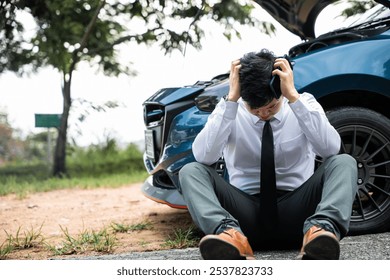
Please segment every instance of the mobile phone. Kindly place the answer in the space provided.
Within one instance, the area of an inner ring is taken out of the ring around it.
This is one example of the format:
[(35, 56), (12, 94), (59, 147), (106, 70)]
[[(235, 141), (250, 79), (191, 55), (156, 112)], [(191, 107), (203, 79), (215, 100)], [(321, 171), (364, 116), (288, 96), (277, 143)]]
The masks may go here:
[[(280, 79), (279, 75), (273, 75), (271, 78), (269, 85), (272, 93), (273, 93), (276, 99), (279, 99), (282, 94), (281, 89), (280, 83)], [(282, 56), (277, 58), (283, 58), (287, 60), (289, 63), (292, 70), (293, 68), (293, 66), (288, 56), (286, 55)], [(282, 70), (279, 66), (277, 69)]]
[[(280, 84), (280, 79), (279, 75), (273, 75), (270, 81), (270, 87), (271, 91), (276, 99), (279, 99), (282, 94)], [(278, 68), (281, 70), (279, 67)]]

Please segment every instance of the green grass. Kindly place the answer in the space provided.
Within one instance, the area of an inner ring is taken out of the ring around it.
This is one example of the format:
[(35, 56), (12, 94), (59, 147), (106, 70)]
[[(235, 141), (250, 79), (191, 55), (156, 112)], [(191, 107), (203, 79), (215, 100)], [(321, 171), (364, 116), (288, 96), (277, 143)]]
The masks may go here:
[(111, 228), (112, 228), (114, 232), (125, 233), (131, 232), (134, 231), (140, 231), (144, 230), (151, 229), (153, 228), (152, 224), (148, 221), (147, 221), (132, 225), (128, 225), (119, 223), (115, 223), (117, 222), (111, 224)]
[(63, 232), (65, 239), (61, 244), (54, 246), (48, 245), (49, 250), (55, 255), (67, 255), (85, 253), (83, 252), (91, 251), (107, 253), (111, 253), (114, 249), (117, 244), (117, 240), (115, 234), (111, 233), (107, 228), (102, 228), (104, 229), (98, 231), (84, 230), (75, 236), (70, 235), (67, 229), (60, 227)]
[(163, 245), (163, 247), (173, 249), (181, 249), (185, 248), (194, 247), (198, 244), (200, 239), (199, 234), (196, 229), (192, 226), (189, 227), (185, 229), (179, 228), (180, 229), (175, 229), (173, 235), (170, 235)]
[(2, 196), (13, 193), (23, 197), (29, 193), (40, 192), (69, 188), (84, 188), (117, 187), (133, 183), (144, 181), (148, 175), (143, 164), (142, 153), (135, 146), (131, 144), (125, 149), (120, 149), (115, 146), (115, 143), (109, 142), (106, 146), (102, 147), (94, 146), (87, 148), (70, 148), (67, 157), (67, 168), (68, 174), (63, 178), (51, 177), (50, 166), (40, 161), (8, 163), (0, 168), (0, 196)]
[(41, 246), (44, 242), (44, 237), (41, 232), (43, 224), (37, 229), (30, 228), (32, 229), (25, 231), (21, 232), (21, 227), (19, 227), (15, 234), (11, 234), (6, 231), (5, 232), (7, 236), (6, 240), (0, 245), (0, 260), (6, 259), (8, 255), (14, 251), (18, 250), (22, 250), (30, 248), (37, 247)]
[(104, 187), (112, 187), (112, 188), (143, 181), (148, 176), (146, 171), (138, 171), (130, 174), (108, 174), (95, 177), (90, 176), (90, 177), (56, 178), (55, 177), (44, 179), (32, 178), (28, 180), (19, 180), (14, 176), (9, 176), (1, 180), (0, 196), (2, 196), (13, 193), (23, 198), (27, 193), (43, 192), (61, 189), (68, 189), (77, 188), (86, 189)]
[(15, 236), (6, 232), (7, 236), (8, 244), (10, 244), (12, 248), (17, 249), (24, 249), (31, 248), (37, 246), (43, 242), (44, 238), (41, 232), (41, 231), (43, 224), (42, 224), (38, 230), (33, 229), (33, 228), (29, 230), (21, 232), (21, 227), (19, 227), (15, 235)]
[(0, 260), (3, 260), (7, 258), (7, 257), (14, 249), (10, 240), (5, 240), (0, 246)]

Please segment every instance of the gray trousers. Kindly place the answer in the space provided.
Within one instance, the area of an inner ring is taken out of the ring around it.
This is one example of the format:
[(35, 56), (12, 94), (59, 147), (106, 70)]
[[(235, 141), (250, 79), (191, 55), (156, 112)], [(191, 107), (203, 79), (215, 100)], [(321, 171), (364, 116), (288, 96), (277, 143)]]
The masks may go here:
[(297, 247), (301, 245), (304, 233), (313, 225), (319, 225), (333, 232), (341, 239), (348, 233), (353, 201), (357, 190), (357, 172), (356, 161), (350, 156), (346, 154), (331, 156), (324, 162), (306, 182), (292, 192), (286, 192), (278, 196), (277, 204), (278, 208), (278, 229), (273, 232), (267, 232), (261, 220), (260, 211), (260, 195), (252, 196), (247, 194), (226, 182), (213, 168), (196, 162), (190, 163), (184, 166), (179, 173), (181, 192), (187, 205), (192, 218), (197, 226), (206, 234), (213, 234), (218, 233), (225, 227), (235, 228), (245, 234), (253, 248), (281, 247), (286, 248), (286, 246)]

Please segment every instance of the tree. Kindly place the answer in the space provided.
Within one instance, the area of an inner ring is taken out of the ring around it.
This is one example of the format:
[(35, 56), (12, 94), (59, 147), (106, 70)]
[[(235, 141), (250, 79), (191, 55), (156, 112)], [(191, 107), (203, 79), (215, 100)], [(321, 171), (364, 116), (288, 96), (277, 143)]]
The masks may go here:
[[(134, 74), (128, 65), (122, 65), (118, 59), (117, 45), (131, 41), (145, 45), (158, 44), (167, 53), (177, 50), (183, 51), (187, 43), (198, 49), (202, 47), (200, 41), (204, 34), (199, 24), (201, 18), (210, 18), (226, 26), (224, 35), (229, 39), (233, 36), (241, 36), (235, 27), (235, 23), (257, 26), (266, 33), (272, 33), (274, 28), (270, 23), (258, 21), (249, 16), (253, 6), (246, 1), (238, 1), (230, 0), (218, 1), (196, 0), (192, 1), (146, 0), (124, 2), (119, 0), (53, 0), (49, 1), (29, 0), (0, 0), (0, 38), (5, 39), (0, 46), (2, 55), (0, 59), (0, 73), (9, 70), (21, 75), (38, 71), (40, 68), (50, 66), (59, 71), (62, 77), (63, 111), (55, 150), (53, 172), (57, 176), (66, 175), (66, 151), (68, 119), (72, 104), (71, 91), (72, 78), (79, 62), (86, 61), (93, 65), (98, 65), (100, 70), (107, 75)], [(23, 32), (23, 26), (18, 20), (16, 16), (18, 10), (29, 13), (35, 19), (36, 27), (35, 34), (29, 37)], [(170, 27), (172, 20), (180, 23)], [(135, 22), (140, 28), (131, 28)]]

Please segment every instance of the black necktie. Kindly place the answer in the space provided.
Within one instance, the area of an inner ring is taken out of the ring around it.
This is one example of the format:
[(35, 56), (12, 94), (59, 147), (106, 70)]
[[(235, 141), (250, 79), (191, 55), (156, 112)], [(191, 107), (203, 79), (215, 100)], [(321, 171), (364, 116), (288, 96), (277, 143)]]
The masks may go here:
[(266, 121), (263, 131), (262, 139), (261, 160), (261, 185), (260, 206), (261, 216), (267, 229), (272, 231), (276, 228), (277, 224), (277, 207), (276, 198), (277, 200), (276, 191), (275, 166), (274, 157), (274, 151), (273, 134), (271, 126), (270, 121)]

